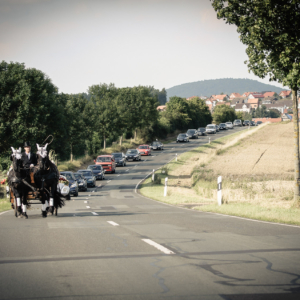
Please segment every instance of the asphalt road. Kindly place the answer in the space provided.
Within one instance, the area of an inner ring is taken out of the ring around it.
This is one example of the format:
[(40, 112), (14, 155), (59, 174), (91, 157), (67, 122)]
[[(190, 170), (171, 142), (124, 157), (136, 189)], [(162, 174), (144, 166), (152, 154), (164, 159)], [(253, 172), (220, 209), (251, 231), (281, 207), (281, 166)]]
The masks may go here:
[[(81, 193), (66, 204), (57, 217), (53, 216), (42, 219), (39, 205), (35, 205), (28, 213), (29, 220), (15, 218), (12, 211), (0, 214), (0, 299), (172, 299), (227, 299), (238, 300), (263, 299), (278, 300), (300, 299), (300, 227), (273, 224), (172, 207), (143, 197), (135, 192), (136, 184), (150, 172), (169, 161), (177, 153), (181, 153), (207, 142), (207, 136), (186, 144), (169, 143), (163, 152), (155, 152), (151, 157), (143, 157), (142, 162), (129, 162), (125, 168), (118, 168), (116, 174), (108, 175), (106, 180), (97, 182), (97, 187)], [(232, 132), (232, 131), (210, 136), (213, 139)]]

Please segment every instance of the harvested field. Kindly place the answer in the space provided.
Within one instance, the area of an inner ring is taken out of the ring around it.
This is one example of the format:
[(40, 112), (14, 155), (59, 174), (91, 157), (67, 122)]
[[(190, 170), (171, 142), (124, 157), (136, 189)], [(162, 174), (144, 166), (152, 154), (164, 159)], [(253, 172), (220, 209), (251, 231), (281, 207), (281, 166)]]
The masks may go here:
[[(300, 225), (299, 208), (295, 207), (293, 196), (294, 162), (293, 123), (283, 123), (267, 124), (228, 136), (217, 140), (211, 144), (200, 147), (184, 154), (179, 157), (178, 162), (171, 162), (168, 166), (168, 197), (163, 197), (163, 185), (152, 185), (150, 178), (142, 185), (141, 193), (154, 199), (176, 205), (189, 207), (188, 204), (192, 204), (195, 209), (243, 216), (256, 219)], [(225, 205), (217, 207), (217, 178), (220, 174), (223, 179), (223, 201)], [(162, 179), (166, 176), (158, 171)]]

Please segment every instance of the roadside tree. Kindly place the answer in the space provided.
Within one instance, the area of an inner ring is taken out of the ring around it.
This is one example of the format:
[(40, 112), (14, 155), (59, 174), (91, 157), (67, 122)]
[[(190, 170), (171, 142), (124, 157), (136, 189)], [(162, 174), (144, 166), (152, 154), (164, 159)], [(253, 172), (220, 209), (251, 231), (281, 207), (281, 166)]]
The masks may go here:
[(271, 81), (278, 81), (291, 88), (293, 96), (293, 107), (294, 137), (295, 171), (294, 197), (296, 206), (300, 204), (299, 193), (300, 195), (299, 136), (298, 107), (297, 91), (300, 85), (300, 49), (299, 45), (300, 37), (300, 5), (299, 1), (291, 0), (265, 0), (261, 1), (245, 0), (211, 0), (214, 8), (217, 12), (217, 18), (226, 20), (226, 23), (235, 24), (241, 40), (247, 47), (246, 52), (249, 59), (247, 62), (248, 69), (261, 78), (269, 76)]
[(236, 117), (235, 111), (234, 108), (224, 104), (223, 104), (215, 107), (213, 115), (213, 121), (218, 124), (220, 123), (224, 123), (230, 121), (232, 121), (233, 122)]

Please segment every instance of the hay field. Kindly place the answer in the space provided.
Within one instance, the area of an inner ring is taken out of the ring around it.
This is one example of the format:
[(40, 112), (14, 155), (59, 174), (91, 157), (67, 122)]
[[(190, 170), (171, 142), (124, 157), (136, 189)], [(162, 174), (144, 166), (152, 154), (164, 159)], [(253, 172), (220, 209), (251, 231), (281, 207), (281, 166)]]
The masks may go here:
[[(268, 221), (300, 225), (300, 211), (295, 205), (293, 197), (294, 175), (293, 146), (293, 123), (266, 124), (227, 136), (181, 155), (177, 162), (173, 161), (166, 166), (167, 172), (156, 171), (164, 183), (164, 177), (168, 176), (168, 197), (163, 197), (163, 184), (153, 184), (150, 178), (143, 183), (140, 190), (142, 194), (153, 199), (175, 205), (188, 207), (204, 211), (215, 212)], [(220, 174), (223, 179), (223, 201), (225, 205), (217, 206), (217, 178)]]

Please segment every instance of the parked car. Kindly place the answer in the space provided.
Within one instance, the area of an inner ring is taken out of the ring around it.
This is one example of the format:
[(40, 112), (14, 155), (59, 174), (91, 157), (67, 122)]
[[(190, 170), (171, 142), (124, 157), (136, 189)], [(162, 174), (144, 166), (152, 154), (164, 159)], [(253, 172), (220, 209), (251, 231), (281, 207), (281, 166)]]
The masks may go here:
[(250, 126), (250, 121), (249, 120), (245, 120), (243, 123), (243, 126)]
[(220, 123), (219, 126), (219, 130), (227, 130), (227, 127), (225, 123)]
[(65, 176), (68, 181), (69, 181), (70, 195), (72, 195), (76, 197), (78, 196), (78, 193), (79, 189), (78, 184), (73, 172), (69, 171), (64, 171), (59, 173), (64, 176)]
[(87, 181), (85, 177), (80, 173), (76, 172), (75, 174), (74, 172), (74, 175), (77, 181), (78, 185), (79, 192), (80, 191), (87, 191)]
[(227, 122), (225, 123), (228, 129), (233, 129), (233, 126), (232, 122)]
[(189, 137), (184, 133), (185, 134), (179, 134), (177, 137), (177, 141), (176, 139), (177, 144), (179, 142), (189, 142)]
[(206, 128), (205, 127), (201, 127), (197, 129), (198, 136), (206, 136), (207, 135), (206, 130)]
[(216, 132), (220, 132), (218, 131), (220, 130), (218, 125), (214, 125), (216, 126)]
[(187, 133), (186, 133), (190, 140), (191, 139), (198, 139), (198, 137), (197, 130), (195, 129), (188, 129)]
[(96, 179), (97, 181), (97, 179), (104, 180), (105, 178), (105, 171), (101, 165), (90, 165), (86, 168), (89, 170), (91, 170)]
[(137, 149), (140, 153), (142, 155), (151, 155), (151, 150), (149, 145), (140, 145)]
[(116, 166), (122, 166), (122, 167), (126, 166), (126, 155), (124, 153), (121, 152), (117, 153), (112, 153), (113, 157), (114, 155)]
[(155, 150), (163, 150), (163, 146), (164, 147), (162, 143), (158, 141), (155, 141), (150, 144), (150, 149)]
[(254, 121), (251, 121), (250, 124), (252, 126), (256, 126), (256, 125)]
[(206, 133), (209, 134), (216, 134), (216, 125), (212, 124), (210, 124), (206, 126)]
[(94, 159), (95, 164), (100, 165), (102, 166), (106, 173), (107, 172), (115, 173), (116, 166), (115, 159), (113, 155), (101, 155), (97, 157), (95, 161)]
[(78, 173), (81, 173), (87, 181), (87, 186), (95, 187), (96, 183), (96, 178), (91, 170), (85, 169), (81, 169), (83, 170), (78, 170)]
[(130, 160), (135, 161), (139, 161), (141, 160), (141, 156), (140, 152), (136, 149), (129, 149), (126, 153), (127, 160), (130, 161)]
[(233, 126), (235, 127), (238, 126), (242, 127), (242, 121), (239, 119), (235, 119), (237, 120), (234, 120)]
[(263, 123), (261, 122), (263, 121), (257, 121), (256, 124), (257, 126)]

